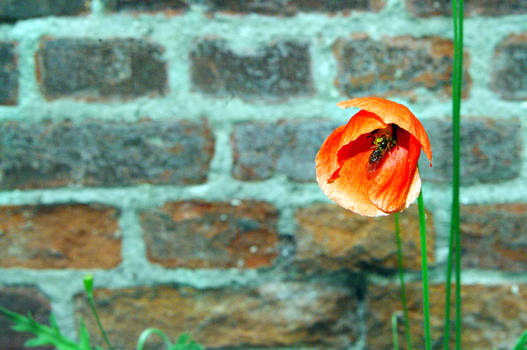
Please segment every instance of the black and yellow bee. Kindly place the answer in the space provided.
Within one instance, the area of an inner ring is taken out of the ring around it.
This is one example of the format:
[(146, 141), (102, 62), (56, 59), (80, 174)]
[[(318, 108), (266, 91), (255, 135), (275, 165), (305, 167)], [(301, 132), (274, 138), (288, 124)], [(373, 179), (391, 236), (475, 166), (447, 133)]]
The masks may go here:
[(372, 164), (380, 161), (385, 155), (389, 151), (397, 145), (397, 139), (395, 127), (390, 127), (391, 130), (381, 130), (383, 131), (376, 130), (371, 133), (369, 137), (373, 138), (372, 143), (372, 148), (374, 149), (370, 155), (369, 159), (369, 163)]

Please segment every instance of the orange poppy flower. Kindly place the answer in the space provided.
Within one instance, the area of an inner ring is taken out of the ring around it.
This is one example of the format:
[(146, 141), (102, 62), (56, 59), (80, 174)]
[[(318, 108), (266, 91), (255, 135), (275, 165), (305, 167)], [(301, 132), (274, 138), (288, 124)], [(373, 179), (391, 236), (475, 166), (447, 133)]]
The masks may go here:
[(420, 192), (421, 182), (417, 165), (422, 148), (431, 163), (432, 154), (428, 136), (419, 120), (403, 105), (379, 97), (366, 97), (343, 101), (337, 104), (340, 108), (357, 107), (362, 109), (350, 118), (348, 123), (335, 129), (322, 145), (316, 157), (316, 175), (318, 184), (328, 197), (343, 207), (364, 216), (379, 216), (401, 211), (415, 201)]

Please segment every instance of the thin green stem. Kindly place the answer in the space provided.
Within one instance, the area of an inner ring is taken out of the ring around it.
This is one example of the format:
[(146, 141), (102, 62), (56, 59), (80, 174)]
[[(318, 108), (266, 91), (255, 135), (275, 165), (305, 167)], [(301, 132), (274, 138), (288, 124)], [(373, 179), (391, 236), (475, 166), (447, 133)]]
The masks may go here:
[(404, 269), (402, 251), (402, 247), (400, 235), (399, 212), (394, 214), (395, 228), (395, 235), (396, 239), (397, 251), (398, 269), (401, 289), (400, 293), (403, 310), (403, 314), (407, 347), (408, 350), (412, 350), (412, 341), (411, 339), (409, 322), (408, 311), (406, 299), (406, 294), (404, 273)]
[(147, 339), (151, 334), (155, 334), (159, 336), (164, 340), (165, 346), (167, 350), (171, 348), (172, 345), (169, 340), (165, 333), (158, 329), (154, 328), (148, 328), (143, 331), (140, 336), (138, 341), (137, 350), (143, 350), (145, 343)]
[(93, 294), (93, 277), (90, 275), (86, 275), (83, 280), (85, 289), (90, 307), (105, 342), (110, 350), (113, 350), (113, 348), (109, 341), (109, 340), (100, 320), (95, 306)]
[(450, 318), (452, 267), (452, 256), (455, 242), (455, 314), (456, 320), (455, 324), (456, 336), (455, 342), (457, 350), (461, 350), (461, 254), (460, 230), (459, 225), (460, 220), (459, 199), (460, 177), (460, 114), (462, 83), (463, 51), (463, 0), (452, 0), (452, 10), (454, 33), (454, 58), (453, 77), (452, 100), (452, 201), (451, 222), (449, 242), (449, 251), (447, 265), (445, 315), (444, 344), (444, 349), (447, 350), (449, 345), (450, 325)]
[(397, 313), (393, 313), (391, 317), (392, 335), (394, 347), (394, 350), (399, 350), (398, 338), (397, 327)]
[[(452, 269), (452, 257), (454, 242), (454, 231), (452, 224), (454, 220), (453, 216), (451, 220), (451, 224), (449, 239), (449, 248), (447, 262), (445, 294), (445, 311), (444, 334), (444, 350), (449, 350), (450, 334), (450, 321), (451, 299), (451, 291)], [(454, 210), (454, 208), (451, 209)]]
[(421, 189), (418, 199), (419, 214), (420, 232), (421, 248), (422, 270), (423, 296), (423, 308), (424, 320), (425, 342), (425, 350), (431, 350), (430, 316), (429, 298), (428, 279), (427, 247), (426, 240), (426, 221), (423, 197)]

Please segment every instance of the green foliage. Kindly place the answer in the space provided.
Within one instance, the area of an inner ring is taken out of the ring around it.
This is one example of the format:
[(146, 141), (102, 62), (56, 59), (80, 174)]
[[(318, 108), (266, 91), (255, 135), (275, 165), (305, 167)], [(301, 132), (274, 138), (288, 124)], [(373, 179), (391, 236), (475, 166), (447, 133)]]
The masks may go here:
[(155, 334), (161, 337), (164, 341), (166, 350), (202, 350), (202, 346), (194, 341), (189, 334), (185, 333), (181, 334), (180, 336), (174, 344), (171, 343), (166, 335), (161, 330), (154, 328), (149, 328), (144, 330), (140, 336), (138, 341), (137, 350), (143, 350), (144, 345), (147, 339), (151, 334)]
[(527, 330), (525, 331), (524, 331), (518, 340), (518, 341), (513, 350), (527, 350)]
[[(98, 346), (92, 348), (90, 341), (90, 335), (81, 318), (79, 333), (79, 343), (69, 339), (62, 335), (52, 313), (50, 317), (50, 326), (44, 325), (39, 323), (29, 314), (26, 316), (13, 312), (0, 306), (0, 313), (2, 313), (13, 323), (12, 327), (15, 331), (32, 333), (36, 336), (23, 344), (27, 347), (43, 346), (50, 345), (55, 347), (59, 350), (103, 350), (103, 348)], [(166, 350), (202, 350), (202, 346), (194, 341), (189, 334), (184, 333), (177, 339), (176, 343), (172, 344), (163, 332), (156, 329), (151, 328), (144, 331), (140, 336), (137, 349), (142, 350), (147, 337), (153, 333), (160, 335), (165, 341)]]
[(83, 328), (85, 332), (81, 332), (81, 344), (79, 345), (62, 335), (58, 327), (55, 319), (53, 315), (50, 316), (50, 326), (39, 324), (29, 313), (27, 317), (8, 310), (0, 306), (0, 310), (13, 324), (12, 329), (16, 331), (33, 333), (36, 337), (27, 341), (24, 345), (28, 347), (48, 345), (52, 345), (61, 350), (91, 350), (89, 343), (89, 334), (86, 348), (86, 337), (83, 333), (87, 334), (87, 333), (83, 324), (81, 324), (81, 331)]
[[(409, 321), (408, 310), (406, 298), (406, 293), (404, 273), (403, 257), (401, 239), (400, 234), (399, 213), (394, 213), (395, 229), (395, 234), (397, 250), (398, 270), (399, 274), (400, 286), (400, 293), (401, 301), (403, 308), (403, 317), (407, 347), (408, 350), (412, 350), (412, 344)], [(394, 349), (397, 350), (398, 348), (398, 344), (395, 338), (398, 334), (394, 333)], [(393, 327), (393, 322), (397, 322), (397, 318), (394, 319), (392, 314), (392, 325)]]
[(452, 276), (452, 258), (455, 249), (455, 314), (456, 318), (455, 327), (456, 338), (455, 339), (456, 350), (461, 350), (461, 262), (460, 219), (460, 199), (459, 197), (460, 187), (460, 113), (463, 71), (463, 0), (451, 0), (454, 37), (454, 59), (452, 79), (452, 200), (451, 221), (449, 239), (449, 249), (447, 263), (446, 280), (444, 334), (444, 349), (449, 350), (450, 328), (451, 282)]
[(191, 335), (186, 333), (182, 333), (176, 342), (176, 343), (172, 345), (169, 349), (170, 350), (202, 350), (202, 346), (194, 341), (193, 339), (192, 341)]
[[(25, 342), (25, 346), (30, 347), (50, 345), (55, 347), (59, 350), (93, 350), (90, 340), (90, 335), (81, 318), (80, 322), (79, 337), (79, 344), (71, 340), (62, 335), (52, 313), (50, 317), (50, 326), (39, 324), (29, 313), (26, 317), (0, 306), (0, 313), (2, 313), (13, 323), (12, 329), (16, 331), (33, 333), (36, 337)], [(166, 350), (202, 350), (202, 346), (194, 341), (189, 334), (183, 333), (173, 345), (161, 330), (150, 328), (142, 332), (138, 341), (137, 349), (142, 350), (146, 339), (152, 334), (158, 334), (164, 341)], [(86, 275), (83, 281), (90, 306), (95, 317), (104, 339), (110, 350), (112, 349), (95, 309), (95, 304), (93, 298), (93, 277), (90, 275)], [(95, 350), (103, 350), (103, 348), (96, 345)]]
[(399, 346), (397, 330), (397, 313), (393, 313), (391, 316), (392, 335), (393, 341), (393, 346), (394, 350), (399, 350)]

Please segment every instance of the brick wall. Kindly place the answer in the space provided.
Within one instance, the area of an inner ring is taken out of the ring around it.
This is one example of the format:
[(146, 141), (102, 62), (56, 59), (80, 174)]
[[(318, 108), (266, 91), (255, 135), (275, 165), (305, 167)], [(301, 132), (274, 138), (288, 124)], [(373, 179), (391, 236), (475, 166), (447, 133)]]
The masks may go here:
[[(391, 349), (390, 316), (399, 309), (393, 218), (370, 219), (357, 216), (330, 203), (314, 182), (314, 156), (329, 131), (346, 122), (352, 112), (338, 109), (334, 104), (351, 96), (380, 95), (405, 103), (423, 122), (430, 135), (434, 154), (433, 168), (421, 163), (428, 217), (433, 339), (440, 344), (444, 295), (443, 279), (449, 220), (451, 78), (453, 49), (449, 1), (379, 0), (309, 1), (291, 0), (108, 0), (75, 1), (5, 0), (0, 5), (0, 303), (22, 313), (32, 311), (40, 321), (53, 312), (66, 335), (75, 336), (75, 322), (82, 314), (97, 341), (101, 342), (82, 294), (82, 275), (93, 272), (101, 317), (117, 347), (134, 349), (140, 330), (153, 325), (174, 336), (188, 330), (207, 348), (266, 349)], [(527, 177), (524, 144), (527, 136), (527, 1), (466, 0), (462, 141), (462, 217), (465, 319), (464, 349), (507, 349), (527, 326), (525, 303), (527, 283)], [(420, 260), (417, 212), (415, 205), (401, 215), (403, 246), (409, 281), (410, 314), (417, 345), (421, 342)], [(0, 347), (20, 347), (26, 336), (0, 331)], [(0, 329), (6, 329), (6, 320), (0, 317)]]

